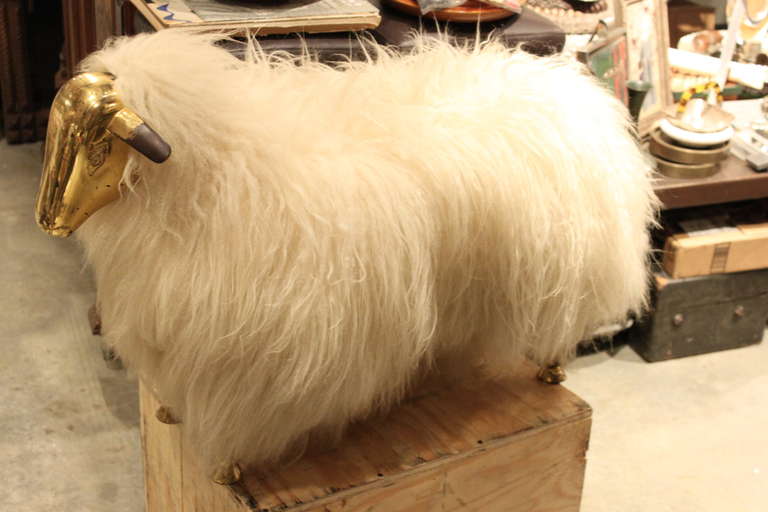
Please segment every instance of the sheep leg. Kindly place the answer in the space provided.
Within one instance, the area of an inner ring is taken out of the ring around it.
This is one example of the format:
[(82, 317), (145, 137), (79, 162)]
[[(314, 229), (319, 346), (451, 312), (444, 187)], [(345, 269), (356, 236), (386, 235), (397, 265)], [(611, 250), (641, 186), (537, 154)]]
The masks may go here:
[(168, 406), (160, 406), (157, 410), (155, 415), (158, 420), (162, 423), (169, 425), (173, 425), (181, 423), (180, 419), (175, 416), (172, 411)]
[[(109, 369), (116, 370), (120, 370), (124, 368), (121, 360), (112, 347), (110, 347), (102, 341), (101, 346), (102, 357)], [(93, 304), (89, 309), (87, 314), (89, 325), (93, 336), (101, 336), (102, 330), (102, 323), (98, 304)]]
[(93, 304), (89, 309), (87, 314), (88, 318), (89, 325), (91, 329), (92, 334), (96, 336), (101, 335), (101, 319), (99, 309), (97, 304)]
[(540, 368), (536, 378), (547, 384), (559, 384), (566, 380), (567, 377), (565, 372), (559, 364), (553, 364)]
[(123, 369), (122, 361), (113, 348), (102, 342), (101, 345), (102, 357), (105, 362), (106, 366), (110, 369), (115, 370), (119, 370)]

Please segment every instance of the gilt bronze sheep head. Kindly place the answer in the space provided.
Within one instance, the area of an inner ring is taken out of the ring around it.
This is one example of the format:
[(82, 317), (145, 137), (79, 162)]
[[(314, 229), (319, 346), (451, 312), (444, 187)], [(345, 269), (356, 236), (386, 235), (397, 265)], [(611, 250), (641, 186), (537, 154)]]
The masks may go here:
[(119, 197), (119, 188), (131, 147), (156, 163), (164, 162), (171, 154), (170, 146), (136, 114), (124, 106), (114, 87), (114, 76), (106, 73), (83, 73), (72, 78), (61, 87), (52, 104), (48, 124), (42, 177), (36, 204), (36, 221), (43, 230), (54, 236), (67, 237), (96, 211)]

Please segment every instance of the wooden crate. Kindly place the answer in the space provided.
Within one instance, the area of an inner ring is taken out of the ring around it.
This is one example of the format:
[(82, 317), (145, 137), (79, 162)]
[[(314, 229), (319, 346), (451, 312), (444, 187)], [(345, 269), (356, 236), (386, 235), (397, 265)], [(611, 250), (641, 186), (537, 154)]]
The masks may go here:
[(213, 483), (196, 466), (194, 453), (179, 434), (184, 425), (165, 425), (154, 418), (158, 403), (145, 386), (141, 390), (141, 422), (145, 464), (147, 512), (280, 512), (415, 512), (448, 511), (517, 512), (574, 512), (579, 510), (591, 421), (591, 409), (586, 403), (561, 386), (539, 383), (532, 368), (529, 375), (504, 382), (456, 386), (411, 399), (386, 417), (354, 425), (340, 446), (334, 450), (310, 454), (284, 469), (245, 471), (240, 485), (231, 488)]

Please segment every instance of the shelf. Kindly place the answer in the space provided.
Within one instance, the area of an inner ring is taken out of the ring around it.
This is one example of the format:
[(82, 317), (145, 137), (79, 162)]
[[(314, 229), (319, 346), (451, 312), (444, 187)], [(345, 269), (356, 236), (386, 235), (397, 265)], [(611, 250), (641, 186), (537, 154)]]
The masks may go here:
[(654, 182), (654, 190), (663, 204), (663, 209), (674, 209), (738, 201), (768, 197), (768, 172), (756, 173), (749, 168), (746, 163), (732, 156), (724, 161), (719, 172), (711, 177), (695, 179), (675, 179), (661, 176)]

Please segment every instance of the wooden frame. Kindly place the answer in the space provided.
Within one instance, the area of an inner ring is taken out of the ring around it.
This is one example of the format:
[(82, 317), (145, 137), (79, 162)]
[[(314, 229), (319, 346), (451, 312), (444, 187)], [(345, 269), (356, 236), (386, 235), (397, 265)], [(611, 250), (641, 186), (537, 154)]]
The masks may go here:
[(627, 40), (624, 28), (620, 24), (616, 24), (597, 40), (589, 43), (581, 50), (577, 51), (577, 58), (588, 67), (592, 74), (600, 80), (627, 107), (629, 103), (627, 84)]
[(673, 103), (670, 85), (670, 76), (668, 63), (669, 31), (666, 0), (620, 0), (617, 4), (617, 19), (622, 20), (627, 32), (628, 56), (628, 80), (641, 80), (651, 82), (652, 86), (645, 99), (640, 115), (638, 128), (641, 136), (646, 135), (656, 121), (663, 117), (663, 111)]

